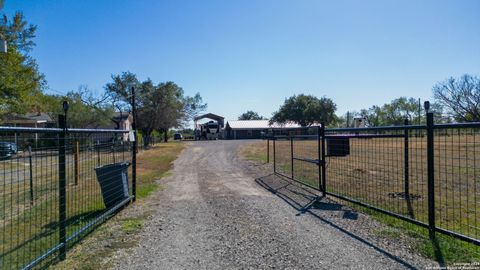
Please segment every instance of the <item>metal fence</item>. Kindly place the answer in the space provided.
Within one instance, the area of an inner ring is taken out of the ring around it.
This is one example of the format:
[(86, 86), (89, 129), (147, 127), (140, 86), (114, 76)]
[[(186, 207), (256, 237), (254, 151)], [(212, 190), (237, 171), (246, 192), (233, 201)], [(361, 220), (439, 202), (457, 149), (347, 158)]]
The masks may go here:
[(136, 142), (130, 142), (127, 130), (64, 129), (65, 124), (64, 117), (60, 115), (59, 128), (22, 128), (0, 127), (0, 172), (2, 179), (0, 186), (0, 269), (40, 269), (65, 258), (67, 249), (124, 206), (135, 198), (136, 180)]
[(427, 125), (408, 125), (388, 127), (326, 129), (322, 126), (297, 131), (292, 129), (293, 134), (285, 136), (272, 136), (273, 144), (269, 143), (269, 159), (273, 161), (274, 172), (318, 190), (325, 194), (358, 204), (427, 228), (432, 232), (444, 233), (480, 246), (480, 123), (454, 124), (433, 124), (433, 114), (427, 113)]

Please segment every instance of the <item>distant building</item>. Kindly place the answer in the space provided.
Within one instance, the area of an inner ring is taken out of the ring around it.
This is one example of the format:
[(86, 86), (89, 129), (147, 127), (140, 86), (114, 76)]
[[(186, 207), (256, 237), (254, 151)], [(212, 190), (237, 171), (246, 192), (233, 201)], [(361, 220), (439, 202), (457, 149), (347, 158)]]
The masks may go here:
[[(1, 126), (21, 127), (32, 128), (48, 128), (55, 127), (55, 121), (51, 118), (49, 113), (35, 113), (27, 113), (23, 115), (13, 114), (5, 116), (1, 122)], [(13, 133), (11, 138), (19, 147), (23, 147), (25, 145), (19, 145), (19, 143), (25, 140), (33, 140), (34, 146), (36, 149), (38, 146), (39, 138), (41, 141), (41, 136), (37, 133), (32, 134), (27, 136), (26, 135), (20, 136), (20, 141), (17, 133)]]
[(1, 125), (5, 126), (24, 127), (37, 127), (41, 128), (50, 127), (55, 127), (55, 121), (51, 118), (49, 113), (39, 113), (33, 112), (35, 113), (27, 113), (23, 115), (15, 114), (9, 115), (4, 118)]
[(293, 128), (297, 128), (301, 126), (295, 123), (289, 123), (283, 124), (274, 123), (270, 126), (269, 120), (228, 120), (224, 130), (224, 138), (229, 139), (259, 139), (263, 137), (263, 135), (268, 133), (270, 129), (285, 128), (283, 129)]

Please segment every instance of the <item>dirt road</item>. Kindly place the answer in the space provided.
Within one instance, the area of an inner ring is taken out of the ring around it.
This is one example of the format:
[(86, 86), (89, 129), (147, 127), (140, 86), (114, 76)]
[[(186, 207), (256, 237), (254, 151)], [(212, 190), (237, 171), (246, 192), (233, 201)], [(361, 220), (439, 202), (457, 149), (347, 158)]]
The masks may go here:
[(154, 195), (158, 201), (153, 217), (145, 224), (138, 246), (116, 264), (117, 269), (304, 269), (387, 269), (422, 268), (432, 263), (395, 244), (377, 244), (368, 237), (369, 233), (358, 232), (360, 226), (377, 226), (374, 222), (365, 217), (327, 200), (312, 203), (316, 195), (269, 174), (270, 169), (242, 160), (236, 151), (245, 141), (190, 142), (175, 164), (172, 175), (160, 181), (165, 188)]

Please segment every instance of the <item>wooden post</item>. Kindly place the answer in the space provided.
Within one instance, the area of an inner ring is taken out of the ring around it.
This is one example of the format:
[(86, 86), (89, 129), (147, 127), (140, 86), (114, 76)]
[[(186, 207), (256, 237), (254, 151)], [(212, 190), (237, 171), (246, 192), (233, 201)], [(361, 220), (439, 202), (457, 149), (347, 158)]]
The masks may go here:
[(75, 174), (74, 180), (74, 184), (75, 186), (78, 185), (79, 180), (80, 168), (79, 151), (80, 153), (79, 141), (75, 141), (74, 144), (74, 176)]

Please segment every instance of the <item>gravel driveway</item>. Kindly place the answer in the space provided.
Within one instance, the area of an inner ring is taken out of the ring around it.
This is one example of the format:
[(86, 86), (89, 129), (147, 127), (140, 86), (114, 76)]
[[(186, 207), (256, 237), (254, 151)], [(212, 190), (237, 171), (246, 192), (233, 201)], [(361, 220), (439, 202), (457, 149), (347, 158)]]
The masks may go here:
[(204, 141), (189, 143), (175, 163), (172, 175), (159, 181), (165, 188), (155, 194), (156, 205), (152, 216), (146, 223), (141, 233), (139, 244), (131, 251), (118, 256), (117, 269), (264, 269), (268, 268), (291, 269), (399, 269), (432, 266), (432, 262), (413, 254), (402, 244), (385, 242), (374, 237), (368, 228), (380, 226), (367, 217), (328, 200), (312, 203), (315, 198), (314, 194), (268, 173), (272, 171), (267, 165), (259, 166), (238, 157), (238, 148), (246, 141)]

